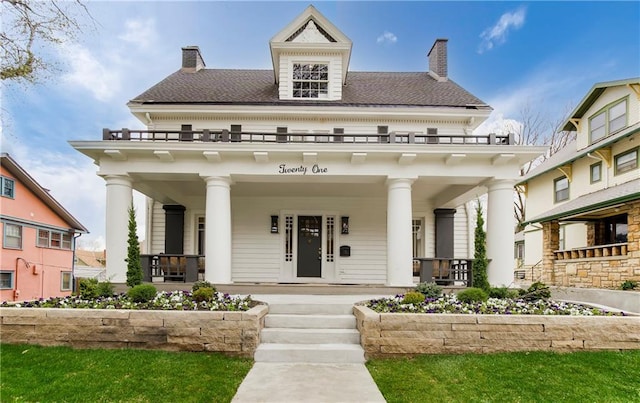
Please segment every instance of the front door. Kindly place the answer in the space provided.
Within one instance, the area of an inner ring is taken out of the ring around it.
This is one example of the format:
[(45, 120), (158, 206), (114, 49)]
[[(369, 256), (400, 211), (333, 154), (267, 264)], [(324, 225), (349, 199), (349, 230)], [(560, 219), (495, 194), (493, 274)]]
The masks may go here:
[(297, 277), (321, 277), (322, 253), (322, 236), (321, 232), (322, 226), (322, 216), (298, 216), (298, 246), (297, 269)]

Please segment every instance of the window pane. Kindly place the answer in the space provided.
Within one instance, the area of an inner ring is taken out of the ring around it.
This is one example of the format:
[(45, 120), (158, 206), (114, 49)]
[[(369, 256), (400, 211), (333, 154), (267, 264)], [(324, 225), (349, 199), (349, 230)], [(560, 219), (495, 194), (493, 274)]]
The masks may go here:
[(0, 289), (12, 289), (13, 287), (13, 272), (0, 272)]
[(567, 178), (565, 177), (566, 178), (562, 178), (555, 181), (555, 202), (560, 201), (567, 200), (569, 197), (569, 183)]
[(626, 100), (613, 106), (609, 111), (609, 133), (611, 133), (622, 128), (626, 126), (626, 116), (627, 106)]
[(65, 249), (70, 250), (71, 248), (71, 235), (67, 233), (63, 233), (62, 236), (62, 249)]
[(605, 112), (603, 112), (598, 115), (592, 118), (590, 121), (591, 143), (605, 136), (606, 135), (605, 118)]
[(67, 291), (72, 289), (72, 273), (70, 272), (61, 272), (61, 291)]
[(50, 244), (51, 248), (60, 248), (61, 246), (61, 234), (56, 232), (51, 232), (51, 242)]
[(634, 149), (634, 151), (626, 153), (616, 157), (615, 160), (616, 174), (626, 172), (635, 169), (637, 166), (637, 161), (638, 151)]
[(13, 198), (14, 196), (14, 182), (12, 179), (4, 178), (3, 176), (2, 181), (2, 195), (8, 197)]
[(324, 64), (293, 64), (293, 78), (292, 95), (296, 98), (318, 98), (320, 94), (328, 94), (328, 65)]
[(49, 247), (49, 231), (45, 230), (38, 230), (38, 233), (37, 246), (42, 247)]
[(4, 230), (5, 231), (4, 238), (4, 247), (9, 248), (20, 249), (22, 246), (22, 227), (17, 225), (4, 223)]
[(598, 164), (592, 165), (591, 168), (591, 182), (597, 182), (601, 180), (601, 165), (599, 162)]

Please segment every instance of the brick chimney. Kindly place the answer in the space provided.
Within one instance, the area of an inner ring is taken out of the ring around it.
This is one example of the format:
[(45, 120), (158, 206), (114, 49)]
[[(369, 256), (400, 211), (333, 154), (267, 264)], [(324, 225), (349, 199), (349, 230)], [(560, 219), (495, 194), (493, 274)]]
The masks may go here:
[(198, 46), (188, 46), (182, 48), (182, 70), (190, 72), (196, 72), (206, 67), (201, 54)]
[(448, 78), (447, 55), (447, 45), (448, 39), (436, 39), (431, 49), (428, 54), (429, 64), (429, 72), (437, 79), (441, 81), (446, 81)]

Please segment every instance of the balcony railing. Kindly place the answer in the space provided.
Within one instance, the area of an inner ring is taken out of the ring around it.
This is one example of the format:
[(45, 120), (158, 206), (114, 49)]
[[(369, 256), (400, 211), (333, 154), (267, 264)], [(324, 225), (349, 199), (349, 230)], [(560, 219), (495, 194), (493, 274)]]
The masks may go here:
[(141, 255), (141, 263), (143, 274), (143, 281), (148, 282), (168, 282), (195, 282), (202, 279), (204, 272), (204, 256), (200, 255), (157, 254)]
[(420, 282), (434, 282), (440, 285), (463, 285), (467, 287), (472, 287), (472, 264), (473, 260), (469, 259), (430, 258), (420, 258), (414, 257), (414, 267), (419, 268), (420, 276)]
[(600, 245), (587, 247), (575, 248), (568, 250), (562, 250), (554, 251), (554, 253), (556, 260), (583, 259), (588, 258), (594, 258), (618, 256), (627, 256), (627, 243), (615, 243), (617, 244)]
[(261, 143), (328, 143), (371, 144), (418, 144), (433, 145), (437, 144), (482, 145), (515, 145), (514, 134), (502, 135), (492, 134), (479, 136), (467, 135), (431, 135), (419, 133), (393, 132), (386, 134), (375, 134), (299, 133), (234, 132), (227, 130), (192, 130), (188, 131), (178, 130), (133, 130), (125, 129), (117, 130), (103, 129), (103, 140), (108, 141), (172, 142)]

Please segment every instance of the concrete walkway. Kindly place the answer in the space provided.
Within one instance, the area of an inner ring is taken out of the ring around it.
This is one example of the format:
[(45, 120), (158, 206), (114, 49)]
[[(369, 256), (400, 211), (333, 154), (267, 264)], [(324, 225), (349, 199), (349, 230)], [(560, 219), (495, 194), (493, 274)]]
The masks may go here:
[[(364, 364), (277, 363), (257, 362), (252, 368), (240, 386), (232, 402), (239, 403), (268, 402), (288, 403), (307, 402), (321, 402), (325, 403), (346, 402), (386, 402)], [(267, 295), (252, 295), (252, 299), (272, 304), (281, 303), (300, 304), (354, 304), (358, 302), (380, 297), (383, 295)]]

